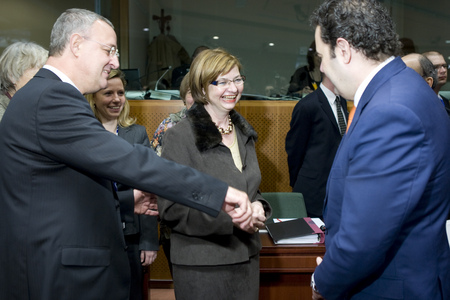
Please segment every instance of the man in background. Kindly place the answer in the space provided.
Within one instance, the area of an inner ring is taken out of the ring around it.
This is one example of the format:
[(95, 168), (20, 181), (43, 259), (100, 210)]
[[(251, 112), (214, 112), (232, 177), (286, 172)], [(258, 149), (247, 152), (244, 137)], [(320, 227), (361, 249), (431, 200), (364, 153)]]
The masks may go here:
[(315, 33), (317, 51), (322, 60), (321, 71), (330, 78), (340, 95), (347, 99), (354, 99), (355, 110), (349, 114), (349, 127), (340, 144), (328, 180), (324, 211), (326, 253), (312, 276), (313, 299), (365, 299), (450, 299), (450, 253), (445, 230), (446, 218), (450, 208), (450, 134), (450, 121), (434, 93), (417, 73), (406, 66), (398, 55), (400, 51), (400, 45), (392, 20), (383, 4), (376, 0), (327, 0), (316, 10), (311, 18)]
[(437, 72), (431, 61), (422, 54), (415, 53), (411, 53), (402, 57), (403, 62), (409, 67), (416, 71), (420, 75), (421, 75), (430, 87), (434, 90), (437, 84)]
[(445, 60), (442, 54), (436, 51), (429, 51), (422, 54), (426, 57), (431, 61), (435, 68), (437, 73), (438, 78), (437, 83), (434, 89), (435, 92), (441, 100), (444, 105), (448, 115), (450, 116), (450, 104), (448, 99), (441, 95), (439, 93), (444, 85), (447, 83), (448, 69), (448, 65)]
[(334, 86), (324, 74), (319, 88), (298, 102), (294, 108), (290, 125), (290, 129), (286, 136), (285, 147), (288, 157), (288, 163), (290, 178), (290, 184), (295, 192), (302, 193), (305, 201), (308, 217), (317, 217), (322, 218), (322, 213), (328, 176), (337, 150), (342, 137), (345, 133), (348, 114), (346, 100), (334, 94)]
[[(183, 65), (177, 67), (172, 71), (172, 75), (171, 84), (172, 89), (180, 89), (181, 83), (186, 74), (189, 72), (190, 66), (190, 62), (189, 64), (185, 63), (187, 64), (181, 64)], [(198, 46), (194, 51), (191, 58), (191, 63), (195, 58), (196, 56), (204, 50), (209, 49), (209, 47), (205, 46)]]

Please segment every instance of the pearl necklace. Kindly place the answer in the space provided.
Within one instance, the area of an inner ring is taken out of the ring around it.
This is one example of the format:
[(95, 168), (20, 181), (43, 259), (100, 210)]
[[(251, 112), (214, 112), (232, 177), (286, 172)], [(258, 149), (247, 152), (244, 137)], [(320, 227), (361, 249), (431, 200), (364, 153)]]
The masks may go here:
[(223, 135), (227, 135), (232, 133), (233, 129), (233, 123), (232, 123), (230, 115), (228, 115), (228, 125), (227, 129), (222, 129), (224, 128), (220, 127), (215, 123), (216, 126), (219, 132)]

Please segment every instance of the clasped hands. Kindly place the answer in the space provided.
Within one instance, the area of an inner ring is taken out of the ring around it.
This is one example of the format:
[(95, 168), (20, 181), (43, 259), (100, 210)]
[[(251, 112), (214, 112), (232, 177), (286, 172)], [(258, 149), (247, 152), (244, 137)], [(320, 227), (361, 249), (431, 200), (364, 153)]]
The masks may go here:
[(232, 218), (234, 225), (244, 231), (249, 233), (253, 233), (257, 232), (260, 228), (264, 228), (264, 223), (266, 219), (264, 210), (262, 204), (258, 201), (251, 203), (249, 199), (247, 194), (234, 188), (229, 187), (227, 192), (223, 206), (223, 210)]
[[(232, 218), (233, 223), (240, 229), (249, 233), (256, 233), (260, 228), (264, 228), (264, 223), (266, 220), (265, 213), (262, 204), (258, 201), (251, 203), (246, 193), (229, 186), (222, 209)], [(138, 190), (134, 189), (135, 207), (134, 211), (137, 214), (143, 214), (153, 216), (159, 216), (156, 195)]]

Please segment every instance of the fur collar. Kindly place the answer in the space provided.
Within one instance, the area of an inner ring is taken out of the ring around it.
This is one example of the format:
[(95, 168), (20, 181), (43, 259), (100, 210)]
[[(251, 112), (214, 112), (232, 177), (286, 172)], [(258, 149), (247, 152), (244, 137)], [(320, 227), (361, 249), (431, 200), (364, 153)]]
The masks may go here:
[[(208, 113), (205, 109), (203, 104), (196, 103), (187, 111), (187, 115), (196, 140), (196, 145), (199, 151), (203, 152), (220, 144), (222, 140), (222, 137)], [(249, 138), (253, 138), (256, 142), (257, 138), (257, 134), (253, 127), (238, 113), (234, 110), (230, 111), (230, 116), (235, 128), (239, 128), (242, 133)]]

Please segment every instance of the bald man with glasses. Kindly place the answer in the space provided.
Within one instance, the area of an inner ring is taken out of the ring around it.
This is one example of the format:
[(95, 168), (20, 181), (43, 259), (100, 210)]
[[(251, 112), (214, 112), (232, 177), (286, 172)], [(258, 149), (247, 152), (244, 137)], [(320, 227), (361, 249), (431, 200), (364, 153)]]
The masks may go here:
[(441, 95), (439, 93), (442, 87), (447, 83), (448, 69), (448, 65), (443, 55), (436, 51), (429, 51), (422, 54), (431, 61), (436, 70), (437, 74), (437, 83), (434, 90), (438, 96), (443, 102), (448, 115), (450, 116), (450, 104), (448, 99)]

